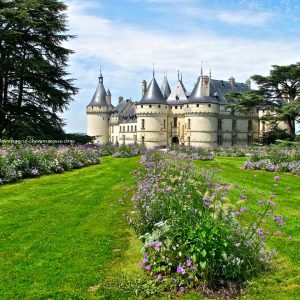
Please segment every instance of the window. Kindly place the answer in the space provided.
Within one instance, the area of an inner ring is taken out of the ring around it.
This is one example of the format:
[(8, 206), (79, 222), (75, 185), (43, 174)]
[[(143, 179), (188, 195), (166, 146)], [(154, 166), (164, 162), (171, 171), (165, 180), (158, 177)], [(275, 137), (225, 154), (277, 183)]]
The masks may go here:
[(144, 136), (142, 136), (142, 144), (144, 144), (145, 140)]
[(143, 108), (143, 105), (141, 105), (141, 108)]
[(208, 107), (211, 107), (211, 104), (208, 104)]
[(262, 131), (265, 131), (266, 127), (266, 122), (264, 121), (262, 121)]
[(122, 132), (122, 127), (120, 125), (119, 130), (119, 132)]
[(142, 124), (141, 129), (145, 129), (145, 119), (142, 119)]
[(248, 135), (248, 145), (252, 145), (253, 141), (253, 139), (252, 135)]
[(125, 126), (123, 126), (123, 132), (125, 132)]
[(232, 136), (232, 144), (231, 142), (232, 146), (233, 146), (237, 144), (237, 136), (238, 135), (234, 134)]
[(252, 131), (252, 120), (248, 120), (248, 131)]
[(222, 130), (222, 119), (218, 119), (218, 127), (217, 128), (218, 130)]
[(218, 146), (222, 146), (223, 142), (223, 138), (222, 134), (218, 134), (217, 137), (217, 144)]
[(236, 130), (237, 128), (237, 120), (232, 120), (232, 130)]
[(175, 106), (175, 109), (177, 109), (177, 106)]
[(129, 126), (127, 126), (127, 132), (129, 132)]
[(112, 136), (111, 142), (114, 143), (114, 137)]
[(174, 128), (177, 128), (177, 117), (175, 117), (174, 120)]
[(199, 104), (197, 104), (196, 107), (199, 107)]
[(131, 132), (133, 132), (133, 125), (131, 125)]
[(164, 129), (166, 129), (166, 119), (164, 119)]
[(114, 126), (112, 126), (111, 129), (112, 133), (114, 133)]
[(152, 105), (149, 105), (149, 108), (152, 108)]
[(158, 108), (161, 108), (161, 105), (158, 105)]
[(125, 145), (125, 135), (123, 135), (123, 145)]
[(190, 146), (190, 137), (188, 137), (188, 146)]
[(190, 129), (191, 129), (191, 119), (188, 119), (188, 124), (187, 128)]
[(180, 109), (182, 109), (182, 106), (180, 106)]
[(189, 105), (187, 105), (187, 108), (189, 108)]
[(135, 124), (135, 133), (137, 130), (137, 126)]

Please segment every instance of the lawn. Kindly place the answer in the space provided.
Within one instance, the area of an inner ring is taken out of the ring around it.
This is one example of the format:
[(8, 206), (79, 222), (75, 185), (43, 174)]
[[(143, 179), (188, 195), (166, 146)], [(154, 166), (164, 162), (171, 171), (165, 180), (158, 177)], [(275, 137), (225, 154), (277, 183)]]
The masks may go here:
[[(126, 187), (132, 185), (130, 172), (137, 166), (138, 158), (117, 159), (104, 157), (101, 164), (60, 174), (25, 180), (19, 183), (0, 186), (0, 299), (127, 299), (129, 295), (117, 288), (121, 277), (126, 274), (130, 278), (143, 276), (137, 266), (141, 258), (140, 244), (133, 232), (128, 226), (124, 215), (130, 208), (129, 201), (120, 202)], [(272, 242), (272, 247), (278, 250), (274, 270), (260, 275), (249, 283), (246, 291), (241, 295), (240, 299), (299, 299), (300, 292), (299, 285), (300, 280), (299, 245), (300, 231), (299, 225), (300, 177), (288, 174), (282, 174), (277, 187), (273, 186), (275, 174), (258, 171), (239, 170), (245, 158), (227, 158), (221, 157), (212, 162), (197, 162), (198, 166), (220, 168), (218, 175), (222, 180), (237, 183), (248, 191), (250, 201), (256, 202), (261, 192), (276, 191), (277, 213), (289, 216), (286, 229), (293, 237), (293, 241), (280, 236)], [(183, 297), (187, 299), (204, 299), (194, 293)], [(250, 192), (256, 187), (255, 193)]]
[(44, 176), (39, 178), (25, 180), (19, 183), (0, 186), (0, 299), (86, 299), (91, 298), (93, 294), (100, 296), (107, 293), (101, 283), (112, 277), (117, 278), (121, 272), (123, 262), (127, 260), (127, 268), (139, 272), (135, 261), (131, 264), (131, 259), (136, 259), (135, 255), (129, 256), (132, 251), (139, 253), (139, 244), (132, 231), (128, 228), (126, 220), (123, 215), (129, 208), (118, 201), (123, 194), (124, 187), (132, 183), (130, 173), (136, 166), (138, 158), (116, 159), (106, 157), (102, 159), (102, 164), (67, 172), (63, 174)]

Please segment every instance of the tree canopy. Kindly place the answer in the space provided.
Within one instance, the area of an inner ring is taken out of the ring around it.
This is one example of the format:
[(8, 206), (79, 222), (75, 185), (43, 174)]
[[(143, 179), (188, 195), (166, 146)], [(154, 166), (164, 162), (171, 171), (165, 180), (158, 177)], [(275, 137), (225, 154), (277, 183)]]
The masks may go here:
[(0, 4), (0, 138), (25, 138), (29, 136), (37, 138), (55, 138), (63, 133), (63, 120), (57, 115), (66, 109), (77, 89), (73, 84), (73, 79), (69, 78), (66, 70), (69, 56), (73, 51), (64, 47), (63, 43), (73, 37), (67, 34), (66, 6), (63, 2), (56, 0), (2, 0)]
[(269, 112), (269, 114), (265, 115), (263, 119), (276, 123), (280, 121), (285, 121), (288, 126), (289, 135), (295, 136), (295, 122), (299, 122), (300, 112), (300, 61), (299, 63), (283, 66), (273, 65), (268, 76), (254, 75), (250, 78), (258, 85), (258, 90), (253, 90), (243, 93), (232, 92), (226, 95), (226, 99), (230, 102), (229, 107), (237, 111), (247, 112), (251, 110), (255, 107)]

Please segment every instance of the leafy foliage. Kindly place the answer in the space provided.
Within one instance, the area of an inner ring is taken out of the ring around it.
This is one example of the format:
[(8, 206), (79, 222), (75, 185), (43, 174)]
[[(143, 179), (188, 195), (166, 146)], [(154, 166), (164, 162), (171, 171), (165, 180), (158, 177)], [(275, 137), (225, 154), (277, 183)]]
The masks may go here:
[(2, 1), (0, 13), (1, 22), (0, 27), (0, 138), (18, 138), (22, 139), (31, 136), (39, 138), (56, 138), (63, 134), (63, 120), (57, 115), (67, 108), (72, 96), (78, 91), (72, 84), (73, 79), (67, 79), (68, 74), (65, 70), (69, 55), (74, 52), (63, 47), (62, 43), (73, 37), (64, 33), (67, 29), (66, 25), (65, 4), (57, 0), (26, 0), (24, 1)]
[(281, 121), (285, 121), (288, 126), (290, 135), (295, 136), (295, 122), (299, 122), (300, 112), (300, 61), (299, 63), (283, 66), (273, 65), (269, 76), (255, 75), (251, 77), (256, 83), (259, 89), (241, 93), (234, 92), (226, 95), (226, 99), (232, 103), (227, 106), (237, 111), (248, 112), (255, 107), (269, 112), (264, 117), (265, 120), (275, 123), (275, 124)]

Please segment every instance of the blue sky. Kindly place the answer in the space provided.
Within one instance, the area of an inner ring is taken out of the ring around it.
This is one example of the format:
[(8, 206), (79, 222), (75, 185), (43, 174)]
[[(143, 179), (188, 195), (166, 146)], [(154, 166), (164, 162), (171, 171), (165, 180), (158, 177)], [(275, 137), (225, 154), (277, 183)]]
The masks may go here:
[(155, 63), (156, 80), (161, 83), (166, 72), (171, 86), (176, 82), (178, 69), (183, 75), (183, 81), (188, 91), (192, 89), (202, 66), (205, 74), (212, 72), (212, 78), (226, 80), (233, 75), (238, 82), (243, 82), (253, 74), (267, 75), (272, 64), (285, 65), (300, 61), (300, 4), (298, 0), (284, 0), (272, 1), (250, 0), (233, 1), (201, 0), (96, 0), (87, 1), (67, 0), (69, 31), (78, 37), (65, 45), (77, 52), (71, 57), (69, 71), (80, 91), (63, 116), (67, 124), (65, 128), (67, 132), (86, 132), (86, 119), (85, 110), (92, 97), (97, 85), (100, 65), (104, 78), (104, 86), (112, 92), (112, 103), (116, 104), (119, 96), (139, 101), (141, 97), (141, 83), (144, 78), (148, 83), (152, 76), (153, 63)]

